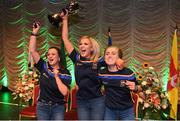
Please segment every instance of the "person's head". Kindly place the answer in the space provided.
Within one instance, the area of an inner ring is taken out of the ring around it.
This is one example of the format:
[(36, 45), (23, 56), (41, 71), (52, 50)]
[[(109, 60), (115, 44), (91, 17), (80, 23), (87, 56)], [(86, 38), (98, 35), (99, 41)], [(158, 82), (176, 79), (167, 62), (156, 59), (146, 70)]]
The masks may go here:
[(60, 49), (56, 47), (51, 47), (48, 49), (48, 53), (47, 51), (46, 56), (48, 60), (48, 64), (53, 67), (55, 67), (60, 66), (58, 67), (64, 69), (63, 61), (64, 61), (62, 57), (62, 55)]
[(96, 40), (95, 40), (92, 38), (88, 36), (82, 36), (79, 40), (79, 47), (80, 55), (83, 57), (88, 58), (94, 61), (97, 61), (100, 55), (100, 49), (99, 45)]
[(123, 54), (121, 49), (116, 46), (110, 46), (106, 48), (104, 54), (105, 61), (108, 66), (111, 66), (116, 64), (116, 62), (119, 58), (122, 59)]

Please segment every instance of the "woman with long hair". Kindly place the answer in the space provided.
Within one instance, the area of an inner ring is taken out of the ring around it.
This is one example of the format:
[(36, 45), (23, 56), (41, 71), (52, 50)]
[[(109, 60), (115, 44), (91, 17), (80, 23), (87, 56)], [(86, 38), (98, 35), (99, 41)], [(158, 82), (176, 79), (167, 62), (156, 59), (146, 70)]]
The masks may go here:
[[(69, 56), (75, 65), (75, 75), (77, 94), (77, 105), (78, 119), (81, 120), (103, 120), (104, 116), (105, 107), (104, 104), (104, 97), (101, 90), (102, 84), (100, 80), (98, 78), (98, 71), (99, 69), (103, 64), (102, 60), (98, 57), (100, 57), (100, 49), (99, 45), (96, 40), (89, 36), (84, 36), (80, 37), (79, 42), (79, 47), (78, 45), (79, 53), (78, 51), (74, 49), (73, 45), (69, 39), (68, 36), (68, 12), (66, 15), (62, 15), (62, 13), (61, 12), (62, 20), (63, 20), (62, 25), (62, 38), (66, 49), (69, 55)], [(120, 64), (118, 65), (122, 66), (122, 60), (120, 60)]]

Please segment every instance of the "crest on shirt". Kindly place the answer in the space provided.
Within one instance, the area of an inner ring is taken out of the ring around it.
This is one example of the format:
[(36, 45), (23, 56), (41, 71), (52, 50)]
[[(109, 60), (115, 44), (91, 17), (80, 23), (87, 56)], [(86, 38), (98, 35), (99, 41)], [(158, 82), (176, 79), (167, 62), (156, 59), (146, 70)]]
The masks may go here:
[(92, 63), (92, 69), (96, 70), (98, 65), (96, 64), (98, 63)]
[(82, 63), (77, 62), (76, 65), (78, 66), (82, 66)]
[(49, 78), (47, 74), (45, 73), (43, 73), (43, 77), (44, 76), (47, 78)]

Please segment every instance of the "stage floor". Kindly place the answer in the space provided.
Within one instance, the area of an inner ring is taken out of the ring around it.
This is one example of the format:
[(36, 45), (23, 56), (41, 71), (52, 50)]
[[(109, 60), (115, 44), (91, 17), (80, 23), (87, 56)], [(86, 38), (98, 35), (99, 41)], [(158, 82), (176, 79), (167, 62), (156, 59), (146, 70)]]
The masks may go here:
[[(19, 104), (19, 100), (13, 100), (13, 98), (11, 94), (12, 92), (8, 90), (4, 89), (6, 90), (2, 89), (4, 90), (0, 90), (0, 120), (19, 120), (19, 111), (23, 108), (25, 107), (23, 106), (27, 106), (27, 103), (23, 103)], [(23, 117), (22, 119), (27, 120), (35, 120), (33, 119)], [(178, 113), (177, 120), (180, 120), (180, 113)], [(178, 106), (178, 112), (180, 112), (180, 103)]]
[[(19, 111), (23, 108), (25, 108), (23, 107), (28, 105), (25, 103), (21, 103), (20, 105), (19, 100), (13, 100), (13, 98), (11, 94), (12, 92), (8, 90), (0, 90), (0, 120), (19, 120)], [(23, 118), (21, 119), (25, 119), (25, 120), (29, 118)], [(30, 120), (32, 120), (31, 118)]]

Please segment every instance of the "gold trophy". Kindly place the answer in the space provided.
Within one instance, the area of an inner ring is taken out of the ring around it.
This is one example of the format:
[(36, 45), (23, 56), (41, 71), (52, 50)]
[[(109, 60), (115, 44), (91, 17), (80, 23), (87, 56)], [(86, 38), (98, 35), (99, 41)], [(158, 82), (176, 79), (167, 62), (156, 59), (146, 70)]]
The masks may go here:
[[(67, 10), (68, 12), (69, 13), (67, 14), (72, 15), (77, 13), (79, 9), (79, 5), (77, 1), (73, 0), (66, 6), (66, 7), (62, 9), (62, 11), (65, 15)], [(53, 25), (58, 28), (60, 23), (61, 21), (62, 23), (62, 17), (61, 19), (60, 13), (56, 13), (54, 14), (48, 15), (49, 22)]]

